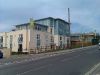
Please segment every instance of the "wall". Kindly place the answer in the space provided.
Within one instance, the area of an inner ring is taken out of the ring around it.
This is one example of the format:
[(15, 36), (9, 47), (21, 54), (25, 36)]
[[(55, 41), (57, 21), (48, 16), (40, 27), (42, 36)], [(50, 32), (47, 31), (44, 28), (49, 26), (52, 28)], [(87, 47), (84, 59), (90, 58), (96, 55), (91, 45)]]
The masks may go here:
[[(28, 35), (29, 31), (30, 30), (26, 31), (28, 30), (19, 30), (17, 31), (12, 31), (8, 33), (7, 34), (7, 48), (10, 48), (10, 35), (13, 35), (12, 48), (12, 52), (18, 52), (18, 40), (19, 34), (23, 34), (23, 44), (22, 42), (23, 48), (23, 52), (28, 52), (26, 48), (26, 45), (28, 48), (28, 43), (29, 45), (28, 41), (31, 39), (28, 39), (29, 35), (28, 37), (29, 33)], [(27, 41), (26, 42), (26, 40), (27, 40)], [(26, 44), (27, 42), (27, 45)]]
[(9, 58), (11, 55), (11, 50), (7, 48), (4, 48), (0, 50), (3, 52), (3, 57), (5, 58)]
[(40, 49), (42, 47), (46, 48), (44, 47), (49, 46), (50, 48), (50, 38), (51, 34), (47, 32), (39, 31), (31, 29), (30, 32), (30, 36), (31, 34), (30, 39), (30, 49), (32, 50), (33, 48), (33, 50), (37, 48), (37, 34), (41, 35), (40, 36), (40, 41), (41, 45), (40, 43)]
[[(70, 37), (58, 35), (54, 35), (54, 44), (57, 44), (55, 45), (59, 47), (60, 45), (60, 37), (62, 37), (62, 41), (61, 39), (63, 46), (64, 44), (64, 48), (68, 48), (69, 45), (70, 47)], [(68, 42), (68, 40), (69, 40), (69, 41)]]
[(2, 32), (1, 34), (0, 32), (0, 36), (3, 36), (3, 47), (6, 47), (7, 46), (6, 41), (7, 43), (7, 32)]

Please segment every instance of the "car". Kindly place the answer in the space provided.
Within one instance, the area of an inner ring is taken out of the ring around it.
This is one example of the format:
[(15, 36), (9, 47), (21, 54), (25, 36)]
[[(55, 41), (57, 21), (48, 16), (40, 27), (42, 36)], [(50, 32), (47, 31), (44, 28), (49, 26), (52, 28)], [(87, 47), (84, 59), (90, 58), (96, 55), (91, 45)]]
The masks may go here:
[(98, 48), (100, 51), (100, 43), (98, 43)]
[(4, 52), (0, 51), (0, 58), (3, 58), (3, 53)]

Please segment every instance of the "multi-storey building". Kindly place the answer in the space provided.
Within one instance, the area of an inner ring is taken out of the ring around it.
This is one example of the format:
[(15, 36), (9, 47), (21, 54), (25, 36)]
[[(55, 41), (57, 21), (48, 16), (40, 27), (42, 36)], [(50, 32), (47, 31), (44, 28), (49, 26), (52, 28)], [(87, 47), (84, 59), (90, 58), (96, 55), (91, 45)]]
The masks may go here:
[(51, 44), (57, 47), (55, 48), (60, 48), (58, 47), (62, 48), (66, 48), (70, 46), (70, 23), (67, 22), (61, 19), (57, 18), (56, 19), (51, 17), (47, 17), (49, 18), (45, 18), (37, 20), (34, 22), (41, 24), (51, 27), (50, 31), (51, 33), (51, 38), (52, 36), (51, 40), (53, 43)]
[(48, 50), (61, 48), (65, 48), (69, 47), (70, 43), (70, 24), (67, 22), (61, 19), (55, 19), (51, 17), (47, 17), (49, 18), (38, 19), (40, 20), (35, 20), (34, 24), (31, 28), (31, 22), (32, 24), (33, 22), (32, 20), (30, 23), (26, 23), (18, 25), (15, 25), (15, 29), (12, 31), (8, 32), (0, 33), (0, 48), (6, 47), (10, 49), (11, 50), (13, 51), (11, 52), (28, 52), (30, 53), (31, 51), (36, 52)]
[(24, 24), (16, 25), (16, 29), (10, 32), (0, 33), (0, 48), (6, 47), (12, 50), (12, 52), (30, 52), (31, 50), (35, 52), (39, 52), (41, 49), (42, 51), (50, 49), (50, 36), (51, 34), (49, 32), (49, 27), (44, 25), (34, 23), (36, 24), (33, 25), (35, 26), (30, 28), (30, 23), (26, 23)]

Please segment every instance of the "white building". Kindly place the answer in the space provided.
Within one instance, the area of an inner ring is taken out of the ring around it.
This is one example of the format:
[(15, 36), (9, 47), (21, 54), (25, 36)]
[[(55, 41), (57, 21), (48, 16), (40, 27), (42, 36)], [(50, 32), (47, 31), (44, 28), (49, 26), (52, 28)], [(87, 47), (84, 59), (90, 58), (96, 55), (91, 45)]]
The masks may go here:
[(29, 27), (32, 25), (30, 24), (34, 22), (32, 21), (29, 23), (22, 24), (18, 25), (15, 25), (15, 29), (13, 31), (0, 33), (0, 48), (6, 47), (12, 50), (12, 52), (29, 52), (27, 53), (34, 52), (38, 52), (48, 50), (55, 49), (59, 49), (68, 48), (70, 45), (70, 24), (67, 22), (61, 19), (55, 19), (51, 17), (47, 17), (49, 18), (38, 19), (40, 20), (35, 20), (34, 26), (33, 27)]
[(51, 45), (50, 41), (50, 37), (51, 35), (49, 31), (49, 27), (44, 25), (38, 24), (35, 23), (33, 28), (30, 28), (30, 23), (24, 23), (26, 24), (16, 25), (16, 29), (14, 31), (8, 32), (0, 33), (0, 46), (1, 48), (6, 47), (12, 50), (12, 52), (28, 52), (30, 53), (31, 51), (38, 52), (41, 50), (42, 51), (46, 50), (50, 50), (50, 45)]

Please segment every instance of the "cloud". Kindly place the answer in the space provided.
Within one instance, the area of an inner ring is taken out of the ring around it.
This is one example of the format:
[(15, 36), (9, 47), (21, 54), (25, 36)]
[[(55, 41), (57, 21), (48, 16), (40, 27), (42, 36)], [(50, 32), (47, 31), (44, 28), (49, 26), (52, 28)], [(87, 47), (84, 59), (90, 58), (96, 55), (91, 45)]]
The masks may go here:
[(97, 7), (100, 7), (100, 1), (98, 0), (0, 0), (0, 23), (4, 26), (0, 31), (4, 31), (9, 27), (12, 25), (17, 24), (24, 23), (28, 22), (29, 18), (32, 17), (35, 19), (43, 18), (46, 17), (50, 16), (53, 17), (57, 17), (63, 19), (67, 21), (67, 17), (68, 17), (67, 13), (67, 9), (69, 6), (71, 13), (71, 20), (72, 26), (76, 25), (74, 26), (78, 26), (76, 27), (72, 27), (72, 31), (73, 30), (75, 30), (77, 32), (81, 32), (81, 30), (84, 26), (84, 30), (83, 31), (87, 30), (88, 31), (94, 30), (93, 31), (96, 29), (99, 33), (100, 31), (99, 27), (100, 21), (99, 22), (100, 16), (100, 9)]

